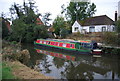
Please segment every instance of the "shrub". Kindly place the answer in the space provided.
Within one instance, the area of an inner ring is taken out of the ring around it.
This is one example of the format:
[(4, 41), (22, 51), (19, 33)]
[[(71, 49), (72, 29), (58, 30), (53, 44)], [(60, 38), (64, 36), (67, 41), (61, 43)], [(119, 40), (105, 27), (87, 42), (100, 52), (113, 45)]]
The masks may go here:
[(117, 36), (116, 32), (104, 32), (103, 37), (102, 35), (103, 42), (105, 42), (107, 44), (112, 44), (117, 45), (118, 36)]

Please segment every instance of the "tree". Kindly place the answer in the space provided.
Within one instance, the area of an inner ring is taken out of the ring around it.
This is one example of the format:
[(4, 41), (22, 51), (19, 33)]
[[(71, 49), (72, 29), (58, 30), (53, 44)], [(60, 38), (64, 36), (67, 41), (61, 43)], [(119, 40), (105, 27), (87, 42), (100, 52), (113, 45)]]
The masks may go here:
[(119, 34), (120, 32), (120, 20), (116, 21), (116, 30)]
[[(29, 0), (29, 3), (25, 3), (24, 1), (23, 6), (18, 5), (20, 4), (15, 4), (15, 2), (10, 9), (10, 11), (13, 19), (12, 23), (13, 21), (12, 28), (12, 34), (10, 38), (10, 40), (15, 40), (21, 42), (32, 42), (39, 37), (43, 38), (47, 37), (47, 33), (45, 32), (48, 31), (44, 28), (43, 27), (45, 26), (41, 25), (43, 26), (37, 24), (37, 17), (38, 19), (41, 14), (37, 13), (37, 10), (35, 5), (34, 7), (35, 2), (33, 0)], [(16, 15), (16, 17), (13, 16)]]
[(94, 3), (90, 4), (89, 2), (71, 2), (68, 4), (70, 5), (65, 8), (64, 6), (66, 5), (62, 5), (62, 7), (61, 5), (62, 11), (61, 13), (66, 15), (65, 16), (67, 20), (71, 20), (72, 22), (72, 23), (76, 20), (83, 20), (94, 15), (92, 14), (95, 14), (96, 10), (96, 5)]
[(61, 28), (64, 28), (65, 22), (63, 17), (57, 16), (57, 17), (53, 22), (53, 28), (55, 29), (55, 33), (56, 35), (60, 35)]
[(57, 36), (58, 34), (61, 38), (65, 38), (68, 33), (69, 33), (70, 29), (70, 28), (69, 24), (65, 21), (63, 17), (57, 16), (58, 17), (54, 20), (53, 24), (53, 28), (56, 30), (54, 31)]
[(48, 17), (51, 16), (51, 13), (45, 13), (43, 16), (43, 21), (45, 25), (49, 24), (48, 21), (52, 20)]

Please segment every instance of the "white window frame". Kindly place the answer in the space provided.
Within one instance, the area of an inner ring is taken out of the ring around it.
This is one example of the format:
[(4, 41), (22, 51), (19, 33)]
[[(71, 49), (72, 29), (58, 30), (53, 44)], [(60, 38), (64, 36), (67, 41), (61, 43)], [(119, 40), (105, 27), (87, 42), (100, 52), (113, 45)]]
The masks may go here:
[[(89, 32), (95, 32), (95, 26), (90, 26), (89, 28)], [(94, 30), (93, 31), (93, 29), (94, 29)]]

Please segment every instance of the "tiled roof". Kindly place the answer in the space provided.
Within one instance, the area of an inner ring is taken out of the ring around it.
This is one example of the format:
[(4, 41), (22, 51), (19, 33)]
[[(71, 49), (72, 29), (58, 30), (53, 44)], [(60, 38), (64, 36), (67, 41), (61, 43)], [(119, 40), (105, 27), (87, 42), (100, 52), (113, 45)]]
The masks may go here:
[(114, 23), (114, 21), (107, 16), (105, 15), (100, 15), (102, 16), (97, 16), (89, 18), (86, 19), (82, 21), (78, 21), (80, 25), (84, 26), (97, 25), (113, 25)]
[(38, 18), (36, 19), (37, 23), (35, 24), (42, 25), (43, 25), (43, 23), (40, 18)]

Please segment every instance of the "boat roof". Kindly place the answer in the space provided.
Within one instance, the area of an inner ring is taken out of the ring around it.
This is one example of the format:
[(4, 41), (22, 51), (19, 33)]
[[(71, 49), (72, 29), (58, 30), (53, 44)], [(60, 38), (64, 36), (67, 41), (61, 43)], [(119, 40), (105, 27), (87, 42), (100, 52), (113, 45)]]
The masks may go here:
[(59, 42), (72, 43), (91, 43), (91, 40), (72, 40), (60, 39), (37, 39), (40, 40), (53, 41)]

